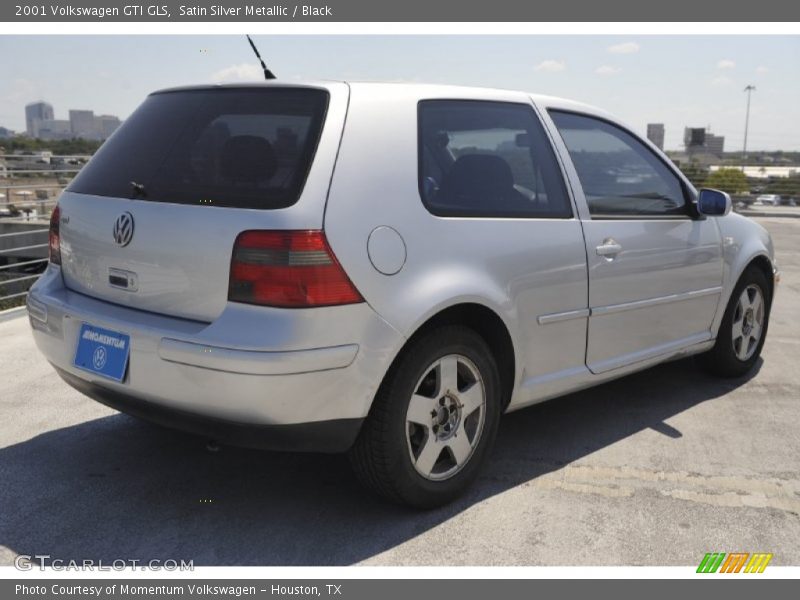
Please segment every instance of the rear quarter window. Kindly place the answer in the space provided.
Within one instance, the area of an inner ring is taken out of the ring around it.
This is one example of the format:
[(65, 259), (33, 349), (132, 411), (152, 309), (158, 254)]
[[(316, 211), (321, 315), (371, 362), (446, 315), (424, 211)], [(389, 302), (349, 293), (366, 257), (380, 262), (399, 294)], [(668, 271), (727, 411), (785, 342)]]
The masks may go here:
[(317, 147), (328, 104), (328, 92), (321, 90), (282, 88), (219, 88), (169, 91), (152, 94), (99, 150), (69, 186), (70, 191), (84, 194), (186, 204), (265, 209), (283, 208), (294, 204), (300, 196)]
[(570, 218), (572, 213), (562, 173), (548, 138), (532, 106), (521, 104), (487, 101), (459, 100), (430, 100), (420, 102), (418, 110), (419, 128), (419, 189), (424, 204), (429, 211), (437, 216), (544, 218)]

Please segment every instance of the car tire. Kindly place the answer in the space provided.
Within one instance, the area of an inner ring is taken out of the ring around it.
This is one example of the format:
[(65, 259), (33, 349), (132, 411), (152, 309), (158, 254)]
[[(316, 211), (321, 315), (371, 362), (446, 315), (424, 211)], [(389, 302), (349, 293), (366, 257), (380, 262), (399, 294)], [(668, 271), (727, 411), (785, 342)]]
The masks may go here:
[(461, 494), (475, 479), (494, 442), (501, 412), (501, 386), (496, 362), (485, 340), (473, 330), (463, 326), (447, 325), (431, 330), (412, 340), (389, 370), (377, 393), (369, 414), (348, 456), (359, 480), (366, 486), (389, 500), (418, 508), (432, 508), (449, 503)]
[(751, 266), (744, 271), (732, 293), (721, 322), (714, 347), (709, 351), (700, 356), (701, 364), (706, 371), (722, 377), (741, 377), (751, 370), (759, 358), (767, 333), (771, 303), (771, 296), (767, 278), (761, 269)]

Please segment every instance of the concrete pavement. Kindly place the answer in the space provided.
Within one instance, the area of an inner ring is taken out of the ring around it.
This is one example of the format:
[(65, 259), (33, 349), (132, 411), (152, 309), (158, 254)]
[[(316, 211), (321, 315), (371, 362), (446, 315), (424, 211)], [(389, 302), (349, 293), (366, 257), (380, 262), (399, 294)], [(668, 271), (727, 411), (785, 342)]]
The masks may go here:
[(800, 565), (800, 326), (800, 220), (764, 219), (775, 238), (782, 279), (762, 360), (754, 376), (740, 380), (717, 380), (698, 371), (691, 360), (672, 363), (596, 388), (505, 416), (495, 450), (475, 488), (455, 505), (429, 512), (416, 512), (384, 504), (358, 487), (344, 457), (267, 453), (225, 447), (209, 453), (204, 440), (141, 423), (86, 399), (62, 382), (34, 348), (26, 318), (0, 321), (0, 564), (11, 564), (16, 554), (45, 554), (64, 559), (193, 559), (196, 565), (370, 564), (410, 565), (696, 565), (707, 551), (773, 552), (773, 565)]

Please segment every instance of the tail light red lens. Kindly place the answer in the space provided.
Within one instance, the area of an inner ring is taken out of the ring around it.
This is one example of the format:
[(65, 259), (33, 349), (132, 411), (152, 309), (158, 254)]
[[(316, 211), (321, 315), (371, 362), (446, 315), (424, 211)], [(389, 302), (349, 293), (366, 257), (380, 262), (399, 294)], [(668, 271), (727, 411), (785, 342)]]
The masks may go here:
[(363, 298), (345, 273), (328, 244), (323, 231), (318, 230), (298, 231), (270, 231), (253, 230), (240, 233), (234, 245), (230, 274), (229, 291), (229, 301), (279, 307), (299, 308), (341, 305), (363, 302)]
[(60, 238), (60, 208), (57, 204), (51, 214), (49, 230), (49, 259), (52, 264), (61, 265)]

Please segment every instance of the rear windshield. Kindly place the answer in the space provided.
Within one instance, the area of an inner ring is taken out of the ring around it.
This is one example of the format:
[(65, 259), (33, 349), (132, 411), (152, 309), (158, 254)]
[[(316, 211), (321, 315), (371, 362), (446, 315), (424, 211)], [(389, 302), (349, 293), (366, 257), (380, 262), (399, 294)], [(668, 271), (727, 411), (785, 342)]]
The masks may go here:
[(328, 93), (322, 90), (279, 88), (260, 89), (221, 88), (217, 89), (172, 91), (152, 94), (102, 146), (69, 186), (68, 191), (110, 197), (135, 198), (151, 201), (216, 206), (268, 209), (284, 208), (296, 202), (301, 192), (317, 146), (328, 102)]

